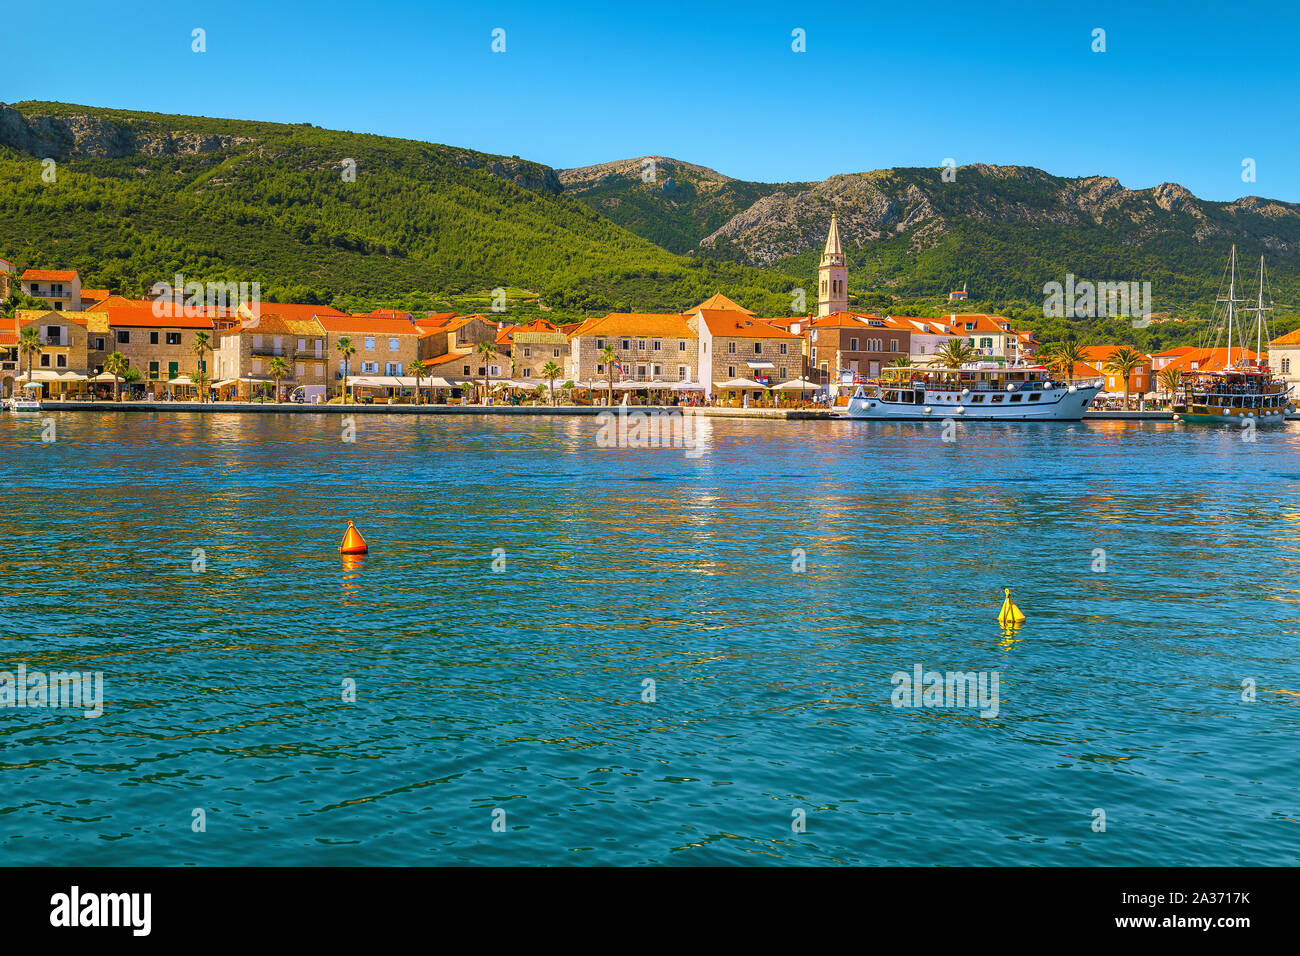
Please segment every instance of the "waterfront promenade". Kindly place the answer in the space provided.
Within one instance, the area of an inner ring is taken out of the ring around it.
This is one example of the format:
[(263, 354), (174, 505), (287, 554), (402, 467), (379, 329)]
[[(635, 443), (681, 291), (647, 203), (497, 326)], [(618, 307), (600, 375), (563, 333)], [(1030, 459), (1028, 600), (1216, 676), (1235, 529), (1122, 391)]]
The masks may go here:
[[(176, 412), (279, 414), (445, 415), (590, 416), (608, 410), (610, 406), (479, 405), (345, 404), (308, 404), (288, 402), (213, 402), (209, 403), (164, 401), (44, 401), (41, 406), (42, 411), (139, 412), (171, 411)], [(726, 418), (804, 420), (847, 419), (841, 410), (813, 407), (805, 409), (739, 408), (712, 406), (670, 406), (637, 405), (626, 407), (630, 410), (667, 412), (677, 410), (687, 415)], [(1092, 410), (1085, 413), (1084, 420), (1173, 421), (1172, 413), (1166, 410), (1129, 411), (1109, 410)], [(1288, 420), (1300, 420), (1300, 412), (1287, 416)]]

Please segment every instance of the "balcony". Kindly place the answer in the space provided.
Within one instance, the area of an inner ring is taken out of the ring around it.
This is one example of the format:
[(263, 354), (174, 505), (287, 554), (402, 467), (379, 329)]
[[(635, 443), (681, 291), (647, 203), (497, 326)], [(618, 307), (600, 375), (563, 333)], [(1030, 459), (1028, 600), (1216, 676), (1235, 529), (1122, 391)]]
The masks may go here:
[(293, 353), (293, 349), (282, 346), (278, 348), (270, 344), (266, 344), (261, 346), (251, 346), (250, 351), (252, 356), (278, 356), (288, 359)]
[(50, 346), (56, 346), (61, 347), (65, 344), (63, 341), (61, 336), (57, 335), (46, 335), (43, 344)]

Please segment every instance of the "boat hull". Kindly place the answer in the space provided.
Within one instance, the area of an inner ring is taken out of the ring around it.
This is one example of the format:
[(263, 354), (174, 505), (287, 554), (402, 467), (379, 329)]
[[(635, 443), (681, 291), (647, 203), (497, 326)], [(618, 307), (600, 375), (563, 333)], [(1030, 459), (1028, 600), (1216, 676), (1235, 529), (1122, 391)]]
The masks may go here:
[[(1020, 393), (1020, 402), (1011, 400), (1016, 393), (985, 393), (978, 396), (951, 392), (926, 392), (923, 403), (888, 402), (876, 395), (850, 398), (845, 414), (847, 418), (870, 420), (911, 420), (946, 419), (982, 421), (1080, 421), (1091, 402), (1101, 390), (1101, 385), (1050, 389)], [(1032, 394), (1039, 394), (1039, 399), (1029, 401)], [(1002, 400), (993, 402), (994, 396)]]
[(1253, 420), (1258, 425), (1284, 424), (1287, 420), (1284, 412), (1278, 411), (1272, 414), (1251, 414), (1251, 410), (1237, 409), (1226, 409), (1221, 411), (1200, 410), (1183, 412), (1175, 411), (1173, 416), (1174, 420), (1186, 424), (1239, 424), (1245, 421)]

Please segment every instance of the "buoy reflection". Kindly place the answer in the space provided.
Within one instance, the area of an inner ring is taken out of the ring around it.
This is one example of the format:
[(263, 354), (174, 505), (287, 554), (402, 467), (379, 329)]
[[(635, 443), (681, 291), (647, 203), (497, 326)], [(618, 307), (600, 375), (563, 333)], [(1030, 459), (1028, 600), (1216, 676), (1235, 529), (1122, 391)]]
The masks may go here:
[(342, 602), (344, 606), (357, 606), (356, 602), (352, 600), (361, 589), (360, 580), (365, 560), (363, 555), (355, 554), (343, 554), (341, 558), (343, 575), (342, 580)]

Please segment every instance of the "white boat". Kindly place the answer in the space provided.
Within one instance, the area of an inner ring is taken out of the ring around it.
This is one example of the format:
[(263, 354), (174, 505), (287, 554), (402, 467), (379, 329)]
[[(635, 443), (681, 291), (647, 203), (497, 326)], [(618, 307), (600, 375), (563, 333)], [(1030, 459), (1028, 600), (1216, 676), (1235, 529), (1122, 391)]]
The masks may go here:
[(40, 401), (28, 398), (14, 397), (8, 401), (7, 407), (10, 411), (17, 412), (38, 412), (42, 409)]
[(1004, 365), (985, 361), (956, 367), (899, 367), (884, 369), (876, 382), (859, 384), (847, 404), (846, 417), (857, 419), (958, 419), (1004, 421), (1079, 421), (1095, 396), (1102, 390), (1103, 383), (1071, 384), (1054, 380), (1043, 366)]

